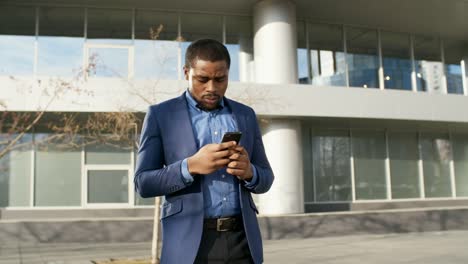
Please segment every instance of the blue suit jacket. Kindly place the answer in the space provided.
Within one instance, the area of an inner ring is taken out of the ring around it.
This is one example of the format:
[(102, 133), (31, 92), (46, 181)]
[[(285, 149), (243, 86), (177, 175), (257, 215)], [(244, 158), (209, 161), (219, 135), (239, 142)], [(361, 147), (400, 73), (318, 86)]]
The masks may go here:
[[(136, 189), (142, 197), (165, 196), (165, 201), (162, 205), (161, 216), (163, 239), (161, 258), (161, 263), (172, 263), (177, 264), (194, 262), (199, 246), (202, 234), (204, 214), (203, 197), (200, 179), (202, 175), (195, 176), (192, 185), (185, 186), (181, 172), (181, 164), (182, 160), (198, 152), (185, 95), (181, 96), (150, 107), (146, 115), (142, 129), (134, 181)], [(225, 102), (231, 108), (234, 119), (243, 135), (240, 143), (249, 154), (250, 160), (257, 170), (258, 178), (258, 185), (253, 189), (249, 191), (241, 180), (238, 185), (241, 209), (248, 243), (253, 259), (257, 263), (263, 263), (263, 253), (261, 236), (256, 216), (258, 212), (250, 193), (263, 193), (269, 190), (273, 182), (274, 176), (266, 156), (255, 113), (250, 107), (225, 98)]]

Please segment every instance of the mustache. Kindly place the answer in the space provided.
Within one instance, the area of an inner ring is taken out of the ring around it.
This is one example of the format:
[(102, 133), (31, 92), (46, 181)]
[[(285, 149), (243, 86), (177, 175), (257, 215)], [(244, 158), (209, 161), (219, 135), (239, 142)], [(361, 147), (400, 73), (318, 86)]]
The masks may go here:
[(208, 93), (203, 95), (202, 94), (202, 98), (214, 98), (212, 97), (219, 99), (220, 97), (221, 96), (215, 93)]

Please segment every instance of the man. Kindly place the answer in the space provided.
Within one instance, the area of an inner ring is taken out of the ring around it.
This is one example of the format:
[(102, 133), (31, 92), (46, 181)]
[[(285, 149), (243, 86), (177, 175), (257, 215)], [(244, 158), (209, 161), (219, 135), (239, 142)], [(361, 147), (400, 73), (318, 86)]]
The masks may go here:
[[(263, 263), (263, 253), (261, 237), (256, 216), (258, 212), (252, 199), (251, 193), (263, 193), (269, 190), (274, 178), (273, 174), (265, 153), (261, 136), (254, 111), (249, 107), (224, 97), (228, 84), (230, 58), (226, 47), (217, 41), (208, 39), (194, 41), (187, 49), (184, 70), (185, 77), (189, 82), (189, 89), (181, 96), (150, 107), (146, 115), (142, 130), (134, 182), (137, 190), (142, 197), (166, 196), (162, 206), (161, 217), (163, 240), (161, 263)], [(224, 132), (242, 131), (242, 137), (239, 144), (234, 141), (220, 143)]]

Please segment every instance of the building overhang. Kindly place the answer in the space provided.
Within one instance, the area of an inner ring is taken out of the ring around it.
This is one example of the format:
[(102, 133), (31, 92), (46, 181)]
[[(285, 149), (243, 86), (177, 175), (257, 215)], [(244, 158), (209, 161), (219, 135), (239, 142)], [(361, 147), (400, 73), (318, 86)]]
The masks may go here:
[[(347, 0), (295, 0), (298, 20), (303, 20), (315, 23), (325, 23), (340, 24), (376, 28), (392, 31), (434, 36), (468, 41), (468, 34), (466, 30), (468, 26), (468, 0), (447, 0), (443, 1), (427, 0), (357, 0), (353, 1)], [(85, 0), (79, 1), (57, 0), (40, 0), (36, 1), (26, 0), (5, 0), (3, 4), (19, 4), (57, 6), (81, 6), (115, 8), (135, 8), (163, 10), (181, 12), (213, 13), (231, 15), (252, 15), (253, 7), (257, 1), (253, 0), (220, 1), (214, 0), (193, 1), (185, 0), (175, 0), (171, 1), (159, 0), (140, 0), (136, 1), (124, 0)]]
[[(466, 127), (468, 123), (468, 96), (447, 94), (433, 94), (429, 93), (395, 90), (384, 90), (374, 89), (302, 85), (297, 84), (264, 84), (232, 82), (229, 87), (226, 96), (244, 103), (254, 108), (259, 116), (263, 118), (291, 118), (313, 120), (320, 122), (324, 120), (362, 120), (358, 122), (365, 124), (364, 119), (375, 125), (375, 120), (383, 120), (387, 123), (392, 120), (395, 124), (401, 121), (422, 123), (427, 122), (441, 125), (452, 124), (452, 126)], [(0, 77), (0, 81), (3, 91), (0, 99), (8, 111), (33, 111), (44, 110), (48, 112), (106, 112), (127, 111), (144, 112), (150, 104), (159, 103), (170, 98), (178, 96), (186, 90), (187, 82), (174, 80), (136, 80), (132, 81), (116, 79), (92, 78), (82, 84), (80, 88), (63, 92), (57, 99), (51, 99), (54, 89), (53, 84), (46, 79), (41, 80), (40, 85), (31, 78), (20, 79), (16, 78)]]

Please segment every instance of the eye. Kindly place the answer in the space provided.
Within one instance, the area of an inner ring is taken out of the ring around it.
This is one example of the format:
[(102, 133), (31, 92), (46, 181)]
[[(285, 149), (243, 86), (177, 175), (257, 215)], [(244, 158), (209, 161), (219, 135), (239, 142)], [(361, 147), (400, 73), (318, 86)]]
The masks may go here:
[(220, 78), (215, 78), (215, 81), (218, 82), (224, 82), (225, 81), (225, 77), (218, 77)]
[(199, 77), (196, 79), (200, 82), (205, 83), (209, 81), (209, 78), (205, 77)]

